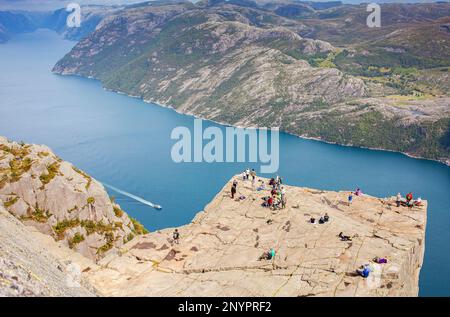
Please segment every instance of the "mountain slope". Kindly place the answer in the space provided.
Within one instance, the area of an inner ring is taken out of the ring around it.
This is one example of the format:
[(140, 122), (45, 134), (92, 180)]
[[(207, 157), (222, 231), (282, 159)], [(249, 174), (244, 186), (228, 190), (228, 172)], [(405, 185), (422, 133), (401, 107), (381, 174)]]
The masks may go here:
[[(196, 5), (184, 2), (173, 4), (148, 4), (126, 8), (105, 18), (93, 33), (81, 41), (55, 66), (54, 71), (63, 74), (76, 74), (100, 79), (106, 88), (120, 91), (175, 108), (178, 111), (225, 123), (248, 126), (280, 127), (287, 132), (338, 143), (394, 150), (445, 161), (450, 157), (450, 150), (445, 140), (449, 127), (449, 97), (447, 87), (449, 62), (447, 46), (450, 40), (445, 27), (450, 4), (412, 5), (389, 5), (392, 12), (399, 12), (398, 19), (388, 14), (387, 27), (381, 30), (373, 38), (360, 42), (363, 31), (349, 32), (361, 23), (356, 17), (363, 7), (335, 4), (326, 8), (286, 1), (288, 5), (305, 7), (305, 18), (289, 13), (291, 7), (280, 10), (280, 3), (204, 1)], [(328, 27), (334, 23), (349, 23), (346, 40), (340, 29), (333, 33)], [(432, 33), (434, 40), (431, 44), (426, 40)], [(412, 18), (414, 23), (407, 24), (407, 18)], [(412, 8), (412, 13), (402, 14)], [(433, 85), (428, 79), (433, 77)]]
[(60, 242), (90, 259), (97, 260), (110, 253), (116, 252), (122, 245), (145, 231), (142, 226), (120, 209), (120, 206), (111, 201), (102, 185), (97, 181), (71, 164), (60, 159), (46, 146), (34, 145), (9, 142), (6, 138), (0, 137), (0, 198), (4, 203), (5, 209), (29, 226), (33, 226), (40, 232), (50, 235)]

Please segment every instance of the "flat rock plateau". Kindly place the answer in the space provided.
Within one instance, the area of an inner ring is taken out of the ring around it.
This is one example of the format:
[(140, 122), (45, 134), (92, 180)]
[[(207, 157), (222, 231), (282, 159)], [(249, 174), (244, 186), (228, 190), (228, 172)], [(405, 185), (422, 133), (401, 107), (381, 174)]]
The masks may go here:
[[(18, 190), (8, 199), (0, 200), (0, 295), (13, 296), (90, 296), (359, 296), (417, 296), (419, 275), (424, 253), (427, 202), (423, 201), (423, 206), (410, 209), (396, 206), (394, 197), (381, 199), (365, 195), (355, 197), (351, 207), (347, 205), (348, 191), (334, 192), (285, 185), (287, 208), (274, 211), (262, 206), (262, 198), (270, 194), (268, 189), (257, 191), (249, 181), (244, 181), (237, 177), (232, 178), (208, 205), (188, 224), (179, 228), (180, 240), (178, 244), (172, 240), (173, 227), (141, 235), (136, 233), (130, 241), (122, 240), (122, 231), (113, 231), (119, 237), (108, 251), (94, 256), (85, 248), (99, 247), (91, 242), (81, 249), (78, 244), (90, 239), (86, 237), (82, 242), (73, 241), (75, 234), (95, 234), (96, 239), (108, 238), (112, 232), (99, 230), (91, 232), (78, 223), (62, 237), (51, 232), (49, 220), (44, 216), (45, 231), (28, 217), (14, 217), (13, 207), (26, 192)], [(109, 202), (95, 208), (86, 208), (78, 217), (89, 219), (93, 215), (108, 215), (128, 220), (127, 214), (113, 215)], [(54, 177), (45, 186), (47, 201), (51, 201), (52, 182), (60, 182), (59, 186), (67, 189), (73, 180), (60, 174), (71, 169), (60, 169), (59, 179)], [(354, 272), (359, 266), (370, 263), (373, 270), (368, 279), (359, 276)], [(101, 184), (92, 179), (90, 183), (95, 184), (96, 202), (104, 200), (106, 194)], [(231, 183), (235, 178), (238, 182), (238, 199), (230, 199)], [(277, 252), (272, 260), (259, 260), (260, 255), (272, 248)], [(318, 219), (327, 212), (331, 220), (323, 224), (309, 222), (311, 217)], [(81, 286), (75, 288), (67, 286), (67, 278), (73, 278), (74, 273)], [(375, 256), (388, 258), (388, 264), (376, 264), (371, 261)], [(353, 237), (351, 241), (342, 241), (338, 236), (340, 232)], [(62, 219), (70, 216), (55, 210), (51, 213)], [(255, 187), (268, 183), (268, 179), (258, 178)], [(23, 145), (28, 153), (33, 153), (33, 146)], [(47, 147), (45, 159), (54, 156)], [(131, 224), (126, 229), (135, 232), (136, 228)], [(30, 213), (36, 216), (37, 206)], [(69, 163), (58, 161), (61, 167)], [(16, 178), (7, 182), (21, 182)], [(7, 183), (2, 188), (12, 188)]]

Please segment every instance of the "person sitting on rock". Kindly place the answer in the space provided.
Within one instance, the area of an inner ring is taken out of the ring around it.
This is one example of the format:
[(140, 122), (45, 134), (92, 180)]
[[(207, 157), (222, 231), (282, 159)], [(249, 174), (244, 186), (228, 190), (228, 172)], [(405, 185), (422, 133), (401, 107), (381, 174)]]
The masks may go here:
[(364, 264), (366, 265), (363, 265), (355, 271), (358, 273), (358, 274), (364, 278), (370, 277), (369, 276), (369, 275), (372, 270), (369, 264)]
[(273, 248), (271, 249), (270, 250), (265, 252), (260, 256), (259, 260), (270, 260), (274, 258), (275, 254), (275, 250)]
[(379, 258), (378, 256), (373, 259), (374, 262), (379, 264), (383, 264), (387, 263), (387, 258)]
[(349, 236), (344, 235), (343, 232), (340, 232), (339, 235), (339, 239), (340, 237), (341, 241), (352, 241), (352, 238)]
[(413, 200), (413, 195), (411, 192), (407, 194), (406, 197), (406, 202), (408, 203)]
[(270, 196), (267, 201), (267, 202), (269, 208), (273, 206), (274, 200), (272, 196)]
[(173, 240), (175, 244), (179, 244), (180, 235), (178, 229), (175, 229), (173, 233)]

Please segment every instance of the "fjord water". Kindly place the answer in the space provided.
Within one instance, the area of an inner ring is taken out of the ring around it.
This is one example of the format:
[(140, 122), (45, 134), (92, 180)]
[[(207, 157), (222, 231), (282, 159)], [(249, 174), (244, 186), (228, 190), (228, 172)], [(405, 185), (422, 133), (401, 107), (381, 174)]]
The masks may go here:
[[(171, 130), (178, 126), (193, 127), (193, 118), (156, 105), (147, 104), (139, 100), (103, 90), (99, 82), (83, 78), (58, 76), (51, 73), (51, 68), (74, 44), (49, 31), (40, 30), (34, 33), (18, 36), (0, 47), (0, 134), (14, 140), (48, 145), (63, 159), (71, 162), (97, 179), (150, 201), (162, 205), (163, 209), (158, 211), (120, 194), (109, 191), (127, 212), (152, 230), (186, 224), (208, 203), (231, 177), (246, 168), (250, 164), (238, 163), (174, 163), (171, 158), (171, 148), (175, 141), (170, 138)], [(350, 190), (360, 186), (367, 194), (383, 197), (411, 191), (429, 202), (425, 260), (420, 279), (420, 296), (450, 295), (450, 168), (436, 162), (409, 158), (397, 153), (352, 148), (301, 139), (287, 134), (280, 134), (280, 173), (288, 184), (330, 190)], [(209, 122), (204, 122), (204, 126), (225, 127)]]

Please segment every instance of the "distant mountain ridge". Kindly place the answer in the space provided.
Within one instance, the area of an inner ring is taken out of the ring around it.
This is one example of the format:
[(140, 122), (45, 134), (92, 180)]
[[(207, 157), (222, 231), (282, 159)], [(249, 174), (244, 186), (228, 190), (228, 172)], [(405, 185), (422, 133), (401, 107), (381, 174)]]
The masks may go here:
[(279, 127), (284, 131), (300, 136), (349, 145), (393, 150), (450, 163), (450, 3), (404, 4), (382, 4), (382, 28), (368, 28), (366, 5), (348, 5), (336, 1), (325, 3), (291, 1), (205, 0), (194, 4), (188, 1), (159, 1), (112, 8), (92, 9), (85, 29), (67, 30), (60, 24), (62, 13), (55, 13), (51, 27), (69, 38), (82, 38), (73, 50), (55, 65), (54, 72), (62, 74), (75, 74), (99, 79), (105, 87), (173, 108), (178, 112), (191, 114), (223, 123), (241, 126)]

